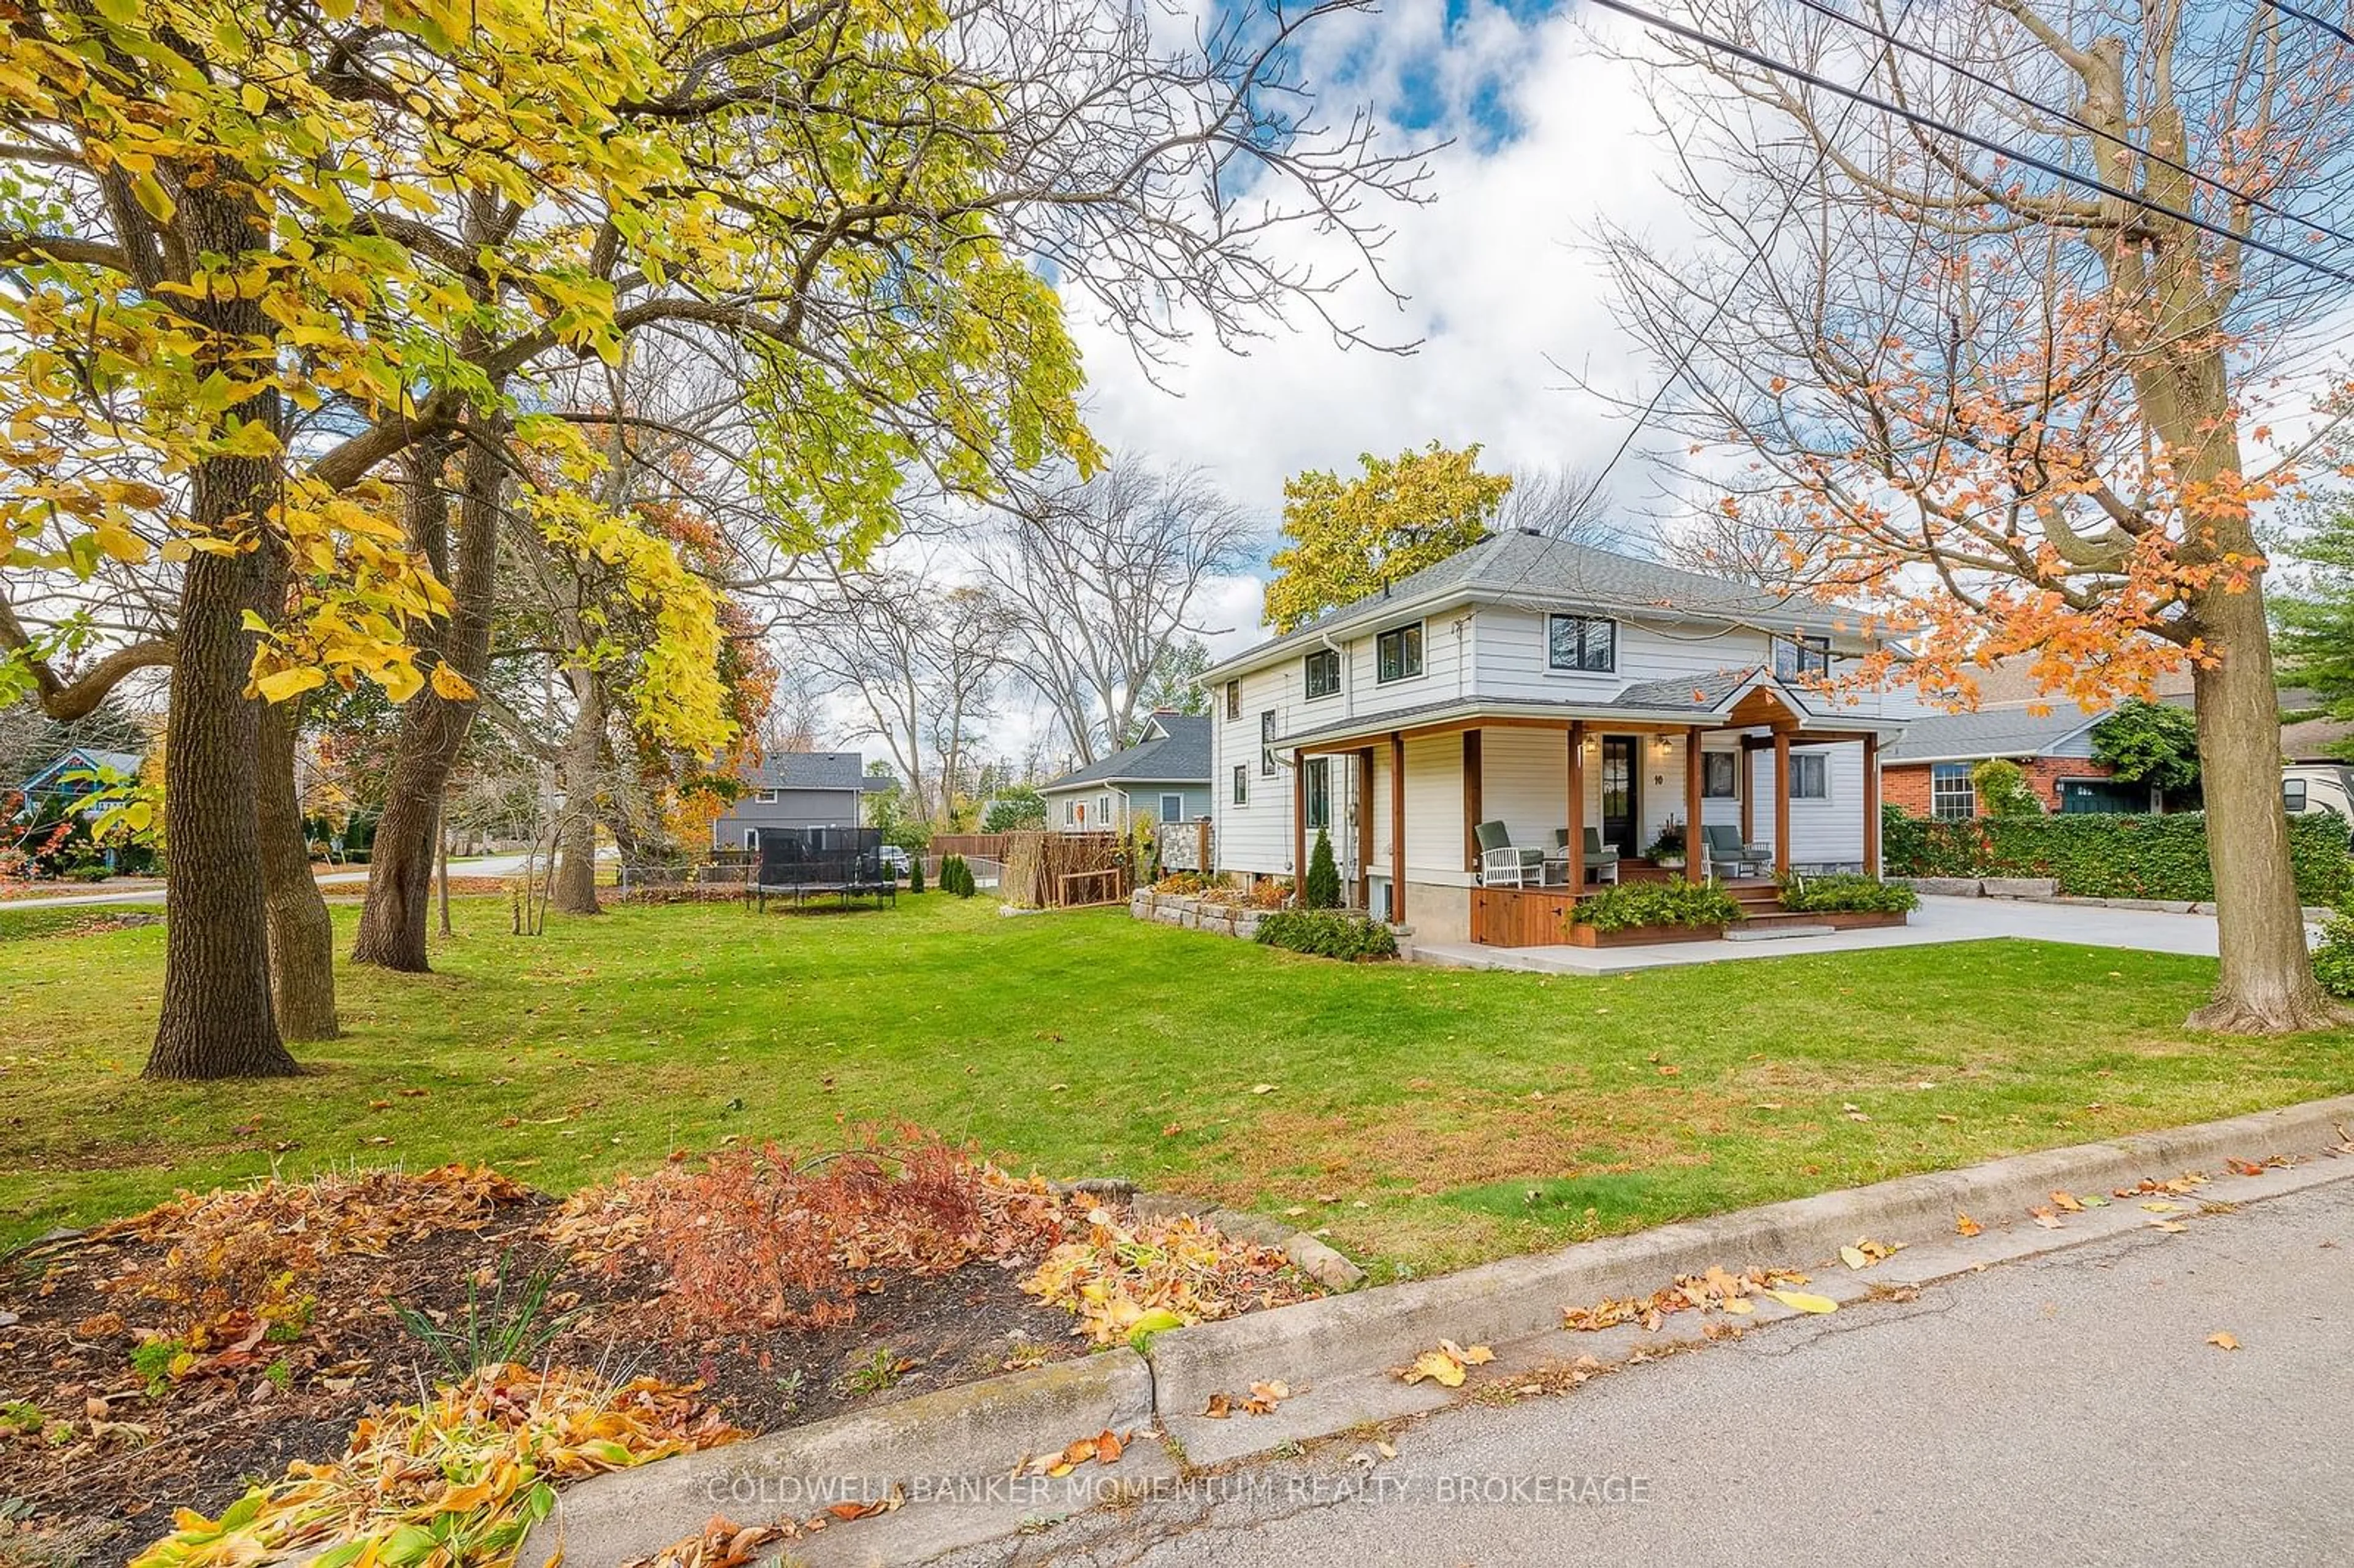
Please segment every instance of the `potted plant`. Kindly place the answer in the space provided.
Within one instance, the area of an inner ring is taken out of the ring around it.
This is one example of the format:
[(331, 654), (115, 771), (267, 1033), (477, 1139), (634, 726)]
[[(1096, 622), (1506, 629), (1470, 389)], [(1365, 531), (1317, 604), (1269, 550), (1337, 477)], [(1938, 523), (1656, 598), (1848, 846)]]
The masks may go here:
[(1663, 869), (1679, 869), (1686, 864), (1685, 831), (1679, 819), (1671, 816), (1662, 825), (1658, 834), (1646, 849), (1645, 856), (1654, 864)]

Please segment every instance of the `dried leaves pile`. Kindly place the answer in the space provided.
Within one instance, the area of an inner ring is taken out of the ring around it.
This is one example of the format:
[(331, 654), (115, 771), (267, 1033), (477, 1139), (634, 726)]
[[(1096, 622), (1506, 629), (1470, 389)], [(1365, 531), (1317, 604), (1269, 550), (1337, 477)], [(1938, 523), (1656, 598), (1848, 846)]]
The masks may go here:
[(359, 1422), (344, 1458), (327, 1464), (293, 1463), (282, 1481), (253, 1489), (216, 1520), (182, 1510), (174, 1533), (140, 1554), (132, 1568), (217, 1568), (271, 1560), (330, 1542), (343, 1543), (316, 1561), (315, 1568), (349, 1568), (357, 1563), (436, 1563), (451, 1568), (485, 1568), (510, 1563), (525, 1535), (553, 1507), (556, 1484), (733, 1440), (743, 1436), (698, 1405), (692, 1391), (643, 1378), (614, 1388), (581, 1372), (538, 1372), (511, 1364), (485, 1371), (441, 1392), (425, 1404), (387, 1408)]
[(1078, 1317), (1073, 1331), (1100, 1345), (1233, 1315), (1245, 1309), (1288, 1304), (1319, 1294), (1278, 1249), (1225, 1236), (1187, 1215), (1124, 1224), (1108, 1210), (1097, 1207), (1087, 1214), (1087, 1235), (1056, 1245), (1020, 1288)]
[(1714, 1265), (1702, 1274), (1679, 1277), (1672, 1285), (1642, 1298), (1607, 1298), (1591, 1307), (1566, 1308), (1564, 1326), (1577, 1330), (1597, 1330), (1631, 1323), (1655, 1332), (1667, 1317), (1680, 1312), (1721, 1310), (1744, 1316), (1754, 1311), (1753, 1297), (1768, 1296), (1800, 1310), (1829, 1310), (1829, 1307), (1812, 1305), (1828, 1298), (1808, 1296), (1794, 1287), (1808, 1283), (1808, 1276), (1794, 1270), (1754, 1268), (1736, 1274)]
[(305, 1313), (304, 1286), (334, 1255), (378, 1255), (394, 1241), (421, 1239), (444, 1231), (482, 1229), (502, 1206), (527, 1201), (530, 1189), (485, 1167), (452, 1164), (419, 1172), (383, 1170), (194, 1194), (183, 1192), (174, 1201), (92, 1232), (91, 1242), (135, 1239), (165, 1245), (161, 1262), (118, 1275), (105, 1288), (164, 1308), (164, 1332), (198, 1351), (235, 1345), (255, 1332), (257, 1324), (289, 1323)]

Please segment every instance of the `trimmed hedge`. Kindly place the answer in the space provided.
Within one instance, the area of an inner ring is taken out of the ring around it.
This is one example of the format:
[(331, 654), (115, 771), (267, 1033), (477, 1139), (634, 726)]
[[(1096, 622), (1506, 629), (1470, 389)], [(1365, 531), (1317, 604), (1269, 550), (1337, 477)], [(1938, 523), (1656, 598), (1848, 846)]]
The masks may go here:
[(1617, 884), (1576, 904), (1572, 921), (1605, 933), (1648, 926), (1702, 927), (1734, 924), (1743, 917), (1738, 901), (1716, 885), (1675, 881)]
[(1346, 960), (1385, 959), (1397, 957), (1395, 935), (1384, 924), (1345, 912), (1327, 910), (1287, 910), (1271, 912), (1260, 916), (1254, 938), (1257, 942), (1306, 954)]
[(1918, 895), (1909, 885), (1884, 883), (1869, 876), (1854, 874), (1821, 874), (1792, 878), (1781, 886), (1780, 902), (1785, 910), (1816, 913), (1863, 912), (1911, 912), (1918, 906)]
[[(1915, 818), (1893, 810), (1886, 815), (1882, 841), (1886, 872), (1900, 876), (2052, 878), (2062, 895), (2212, 901), (2214, 895), (2203, 811), (2161, 815), (2091, 813), (1949, 821)], [(2349, 863), (2347, 822), (2333, 812), (2320, 811), (2289, 817), (2291, 853), (2300, 901), (2308, 906), (2338, 905), (2354, 889), (2354, 863)]]
[(2314, 951), (2313, 961), (2317, 978), (2325, 990), (2338, 997), (2354, 997), (2354, 916), (2342, 910), (2325, 922), (2322, 940)]

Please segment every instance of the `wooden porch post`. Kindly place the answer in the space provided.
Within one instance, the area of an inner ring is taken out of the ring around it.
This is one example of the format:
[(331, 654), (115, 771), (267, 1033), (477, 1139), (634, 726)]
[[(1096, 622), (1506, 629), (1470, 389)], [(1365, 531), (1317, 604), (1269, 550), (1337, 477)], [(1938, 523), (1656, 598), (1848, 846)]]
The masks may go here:
[(1787, 732), (1776, 730), (1773, 737), (1773, 768), (1776, 832), (1774, 850), (1776, 876), (1786, 877), (1789, 870), (1790, 814), (1788, 788), (1789, 773), (1789, 743)]
[(1390, 736), (1390, 826), (1391, 897), (1390, 918), (1393, 924), (1403, 924), (1405, 918), (1405, 838), (1403, 819), (1405, 807), (1405, 743), (1403, 734), (1393, 731)]
[(1865, 874), (1875, 877), (1881, 874), (1881, 788), (1876, 734), (1867, 733), (1862, 739), (1863, 779), (1863, 867)]
[(1464, 730), (1462, 737), (1463, 798), (1464, 824), (1463, 834), (1466, 871), (1478, 872), (1480, 863), (1476, 827), (1485, 820), (1482, 810), (1482, 758), (1481, 731), (1474, 727)]
[(1571, 721), (1567, 732), (1566, 784), (1566, 852), (1565, 882), (1569, 896), (1574, 899), (1581, 894), (1584, 885), (1583, 846), (1585, 779), (1583, 763), (1585, 727), (1583, 721)]
[(1293, 780), (1292, 865), (1294, 899), (1304, 907), (1304, 881), (1307, 868), (1305, 779), (1307, 758), (1304, 753), (1296, 749), (1293, 758)]
[(1374, 854), (1373, 824), (1373, 751), (1370, 747), (1359, 748), (1355, 755), (1358, 778), (1356, 795), (1358, 810), (1358, 852), (1356, 855), (1355, 906), (1360, 911), (1370, 912), (1370, 865)]
[(1740, 826), (1742, 842), (1745, 845), (1755, 843), (1754, 796), (1755, 792), (1755, 755), (1748, 744), (1748, 737), (1744, 737), (1739, 755), (1737, 789), (1740, 804)]
[(1688, 882), (1697, 884), (1707, 880), (1708, 867), (1701, 830), (1702, 824), (1703, 780), (1701, 748), (1702, 729), (1694, 725), (1685, 729), (1686, 869)]

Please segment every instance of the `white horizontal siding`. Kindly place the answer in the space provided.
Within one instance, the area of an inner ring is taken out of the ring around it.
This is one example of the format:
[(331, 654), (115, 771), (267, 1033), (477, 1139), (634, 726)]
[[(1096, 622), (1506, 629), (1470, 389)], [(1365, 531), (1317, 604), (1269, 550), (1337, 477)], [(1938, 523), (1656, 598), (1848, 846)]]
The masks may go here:
[[(1793, 800), (1790, 804), (1790, 861), (1797, 865), (1821, 863), (1861, 863), (1863, 856), (1863, 819), (1864, 804), (1862, 747), (1857, 743), (1810, 748), (1826, 757), (1828, 800)], [(1775, 842), (1776, 814), (1774, 807), (1773, 751), (1764, 748), (1752, 755), (1751, 781), (1756, 791), (1754, 830), (1755, 842), (1771, 848)]]

